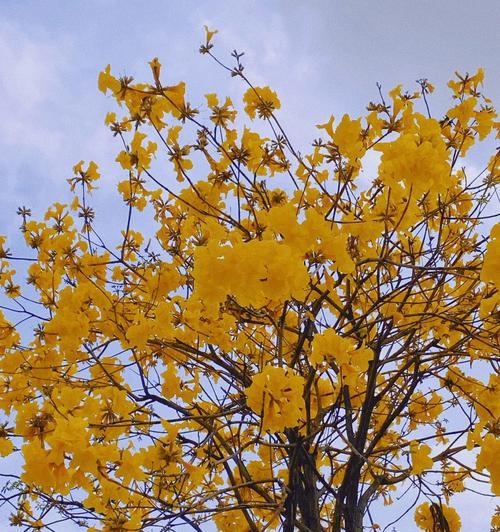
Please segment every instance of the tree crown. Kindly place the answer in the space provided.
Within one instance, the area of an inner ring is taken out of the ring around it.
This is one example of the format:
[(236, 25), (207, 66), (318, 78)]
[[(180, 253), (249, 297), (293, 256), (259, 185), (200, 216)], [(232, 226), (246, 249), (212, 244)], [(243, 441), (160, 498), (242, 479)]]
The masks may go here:
[[(207, 120), (186, 100), (185, 84), (163, 85), (159, 59), (151, 60), (152, 82), (114, 76), (109, 66), (99, 74), (98, 88), (116, 99), (120, 116), (110, 111), (105, 122), (122, 147), (116, 159), (125, 174), (117, 189), (127, 213), (117, 246), (107, 244), (96, 225), (90, 201), (100, 178), (97, 163), (79, 161), (69, 182), (72, 197), (68, 204), (53, 203), (42, 220), (33, 220), (29, 209), (20, 208), (23, 236), (32, 257), (14, 257), (0, 240), (0, 280), (10, 301), (0, 315), (0, 404), (4, 423), (0, 427), (0, 454), (22, 462), (22, 473), (8, 476), (1, 500), (15, 504), (10, 524), (34, 530), (68, 519), (91, 531), (171, 530), (181, 525), (200, 531), (211, 521), (220, 530), (359, 530), (384, 524), (378, 501), (393, 504), (392, 495), (404, 492), (416, 502), (415, 521), (422, 530), (459, 531), (460, 519), (451, 502), (453, 494), (471, 489), (500, 495), (498, 337), (500, 225), (484, 236), (484, 222), (500, 176), (498, 152), (493, 153), (478, 175), (470, 176), (462, 160), (470, 148), (500, 130), (494, 109), (482, 92), (483, 70), (451, 80), (452, 106), (441, 120), (431, 116), (427, 102), (433, 86), (419, 79), (417, 92), (405, 92), (400, 86), (368, 105), (366, 117), (327, 120), (306, 156), (297, 151), (278, 118), (279, 98), (271, 88), (254, 86), (246, 76), (241, 54), (233, 52), (234, 66), (226, 66), (213, 54), (211, 30), (200, 49), (248, 86), (242, 102), (251, 127), (230, 99), (206, 94)], [(15, 267), (25, 264), (26, 284), (17, 284)], [(367, 163), (370, 151), (379, 157), (376, 167)]]

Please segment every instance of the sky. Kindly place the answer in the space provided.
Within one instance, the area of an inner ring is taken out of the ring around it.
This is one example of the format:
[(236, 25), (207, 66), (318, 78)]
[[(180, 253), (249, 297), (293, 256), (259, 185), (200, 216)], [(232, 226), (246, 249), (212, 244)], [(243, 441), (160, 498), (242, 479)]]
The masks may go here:
[[(282, 106), (278, 116), (295, 145), (304, 151), (318, 134), (315, 125), (346, 112), (354, 116), (362, 115), (368, 102), (377, 98), (377, 81), (387, 91), (401, 82), (407, 89), (416, 89), (415, 79), (428, 78), (437, 88), (430, 101), (432, 113), (441, 117), (449, 105), (447, 83), (455, 70), (473, 72), (480, 66), (486, 70), (485, 92), (498, 105), (500, 78), (499, 0), (429, 0), (349, 0), (280, 0), (252, 1), (184, 0), (180, 1), (88, 0), (84, 2), (45, 0), (0, 0), (0, 234), (8, 234), (15, 249), (20, 221), (14, 212), (23, 204), (40, 216), (52, 201), (69, 201), (66, 181), (74, 164), (82, 159), (97, 161), (103, 174), (99, 193), (94, 202), (97, 212), (106, 212), (106, 223), (114, 214), (115, 185), (123, 176), (114, 160), (120, 146), (103, 124), (106, 111), (115, 109), (112, 101), (97, 90), (97, 73), (109, 63), (115, 73), (131, 75), (139, 80), (151, 78), (147, 62), (157, 55), (163, 66), (162, 77), (168, 85), (185, 79), (192, 104), (202, 105), (204, 93), (217, 92), (239, 99), (244, 87), (197, 50), (203, 39), (203, 25), (218, 29), (215, 52), (226, 60), (233, 49), (245, 52), (246, 73), (255, 84), (269, 85), (279, 94)], [(466, 531), (488, 530), (492, 503), (472, 496), (456, 496)], [(480, 168), (484, 152), (472, 152), (467, 164)]]

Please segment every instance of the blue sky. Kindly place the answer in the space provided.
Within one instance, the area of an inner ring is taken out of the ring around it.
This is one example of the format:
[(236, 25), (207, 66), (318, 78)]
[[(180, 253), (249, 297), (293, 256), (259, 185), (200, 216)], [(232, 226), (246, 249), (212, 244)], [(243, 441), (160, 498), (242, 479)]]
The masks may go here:
[[(244, 88), (199, 52), (204, 23), (219, 30), (216, 40), (216, 52), (227, 59), (231, 50), (245, 51), (246, 74), (257, 84), (268, 84), (279, 93), (283, 105), (279, 117), (296, 145), (304, 151), (318, 132), (313, 125), (347, 112), (355, 116), (362, 114), (368, 101), (377, 97), (376, 81), (387, 91), (399, 83), (414, 89), (416, 79), (426, 77), (438, 88), (431, 100), (431, 110), (440, 117), (446, 109), (448, 93), (444, 86), (455, 70), (474, 72), (480, 65), (486, 69), (486, 92), (497, 104), (500, 85), (500, 41), (498, 37), (499, 0), (469, 2), (465, 0), (385, 0), (381, 3), (368, 0), (329, 0), (204, 1), (66, 0), (0, 0), (0, 177), (3, 183), (0, 198), (0, 233), (15, 236), (19, 221), (14, 213), (19, 205), (27, 205), (40, 215), (52, 200), (68, 200), (66, 178), (71, 176), (71, 167), (81, 159), (97, 161), (103, 172), (100, 194), (94, 203), (98, 211), (113, 203), (114, 185), (120, 178), (120, 169), (114, 159), (119, 147), (102, 122), (107, 111), (113, 109), (113, 102), (97, 90), (97, 73), (110, 62), (115, 72), (150, 79), (148, 61), (157, 55), (164, 66), (163, 75), (168, 84), (185, 79), (193, 105), (203, 104), (203, 93), (218, 92), (238, 98)], [(473, 496), (456, 496), (467, 532), (487, 530), (493, 504)], [(468, 164), (479, 168), (482, 151), (472, 153)]]

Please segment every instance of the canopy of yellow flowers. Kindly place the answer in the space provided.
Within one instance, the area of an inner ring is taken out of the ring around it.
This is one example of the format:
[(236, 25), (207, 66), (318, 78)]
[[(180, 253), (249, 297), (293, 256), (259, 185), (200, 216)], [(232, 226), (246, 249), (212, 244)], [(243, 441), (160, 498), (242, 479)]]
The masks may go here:
[[(46, 509), (63, 508), (65, 517), (73, 512), (89, 531), (143, 530), (155, 525), (204, 527), (211, 520), (223, 531), (284, 529), (356, 530), (350, 504), (354, 485), (357, 509), (365, 516), (369, 499), (380, 496), (388, 503), (399, 484), (418, 486), (424, 502), (416, 508), (415, 521), (422, 530), (460, 530), (460, 519), (448, 500), (476, 480), (487, 480), (492, 493), (500, 496), (498, 337), (500, 290), (500, 225), (494, 226), (488, 239), (482, 232), (482, 214), (500, 177), (498, 152), (488, 159), (480, 176), (469, 176), (462, 162), (470, 147), (500, 130), (491, 102), (481, 94), (482, 71), (450, 81), (453, 104), (441, 121), (430, 116), (422, 105), (434, 88), (423, 79), (417, 92), (408, 93), (398, 86), (380, 103), (369, 103), (366, 117), (333, 119), (319, 126), (321, 136), (306, 155), (300, 155), (277, 118), (280, 101), (270, 87), (255, 87), (247, 80), (238, 53), (232, 74), (250, 85), (243, 98), (245, 115), (268, 126), (268, 138), (250, 128), (231, 100), (209, 93), (202, 113), (188, 103), (185, 84), (162, 85), (160, 61), (152, 60), (152, 84), (114, 76), (109, 65), (99, 74), (98, 88), (115, 99), (119, 109), (106, 115), (106, 126), (124, 143), (116, 159), (125, 175), (117, 189), (129, 215), (112, 246), (100, 237), (90, 203), (101, 178), (96, 163), (79, 161), (69, 182), (72, 196), (67, 204), (55, 203), (38, 222), (22, 209), (22, 233), (31, 259), (25, 269), (0, 238), (0, 281), (12, 303), (0, 317), (0, 456), (22, 460), (18, 498), (10, 523), (38, 530), (49, 521)], [(371, 185), (359, 186), (367, 152), (380, 155), (378, 169), (368, 168)], [(142, 214), (154, 219), (146, 229), (135, 222)], [(200, 51), (212, 55), (212, 31)], [(311, 509), (300, 494), (308, 490), (317, 507)]]

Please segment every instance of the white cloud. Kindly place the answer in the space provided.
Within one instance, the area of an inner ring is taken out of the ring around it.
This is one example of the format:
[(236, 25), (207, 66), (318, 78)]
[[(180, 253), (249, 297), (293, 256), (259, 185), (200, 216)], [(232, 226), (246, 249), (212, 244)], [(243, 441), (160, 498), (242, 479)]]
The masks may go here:
[(12, 235), (17, 232), (18, 221), (14, 215), (17, 206), (24, 205), (35, 208), (35, 214), (39, 215), (52, 201), (64, 201), (68, 199), (66, 179), (71, 175), (72, 167), (79, 159), (113, 161), (115, 152), (110, 152), (110, 146), (116, 145), (102, 123), (103, 113), (100, 108), (110, 104), (98, 93), (96, 83), (93, 91), (89, 94), (88, 85), (80, 83), (82, 65), (78, 60), (85, 52), (74, 47), (70, 37), (65, 33), (55, 35), (33, 31), (19, 24), (0, 22), (0, 115), (0, 149), (3, 155), (0, 164), (3, 192), (0, 196), (0, 233)]
[(0, 133), (3, 143), (14, 145), (28, 145), (33, 148), (39, 148), (41, 152), (51, 151), (59, 140), (57, 132), (46, 123), (41, 122), (47, 103), (53, 101), (54, 96), (61, 88), (65, 58), (62, 48), (47, 40), (34, 37), (3, 21), (0, 25), (0, 56), (3, 60), (0, 64), (0, 91), (2, 95), (0, 102), (0, 112), (2, 116), (0, 123)]

